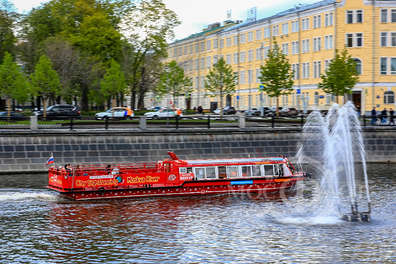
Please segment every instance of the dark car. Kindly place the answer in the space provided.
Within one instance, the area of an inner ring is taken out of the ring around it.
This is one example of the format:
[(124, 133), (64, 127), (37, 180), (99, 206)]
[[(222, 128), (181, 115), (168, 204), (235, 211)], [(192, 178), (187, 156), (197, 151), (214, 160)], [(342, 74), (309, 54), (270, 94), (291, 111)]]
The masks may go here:
[(287, 108), (289, 109), (284, 109), (286, 110), (282, 111), (281, 115), (282, 113), (282, 116), (291, 117), (297, 117), (299, 115), (299, 111), (295, 108)]
[(259, 116), (261, 115), (261, 111), (259, 109), (255, 108), (251, 108), (250, 110), (247, 110), (244, 112), (246, 116)]
[[(223, 109), (223, 114), (226, 115), (231, 115), (236, 114), (236, 109), (234, 107), (230, 106), (225, 106)], [(216, 109), (214, 112), (219, 114), (220, 113), (220, 109)]]
[(4, 112), (0, 112), (0, 120), (24, 120), (27, 118), (21, 113), (20, 113), (12, 111), (11, 110), (9, 118), (8, 116), (8, 112), (6, 111)]
[[(81, 117), (79, 107), (74, 105), (62, 104), (56, 104), (58, 105), (53, 105), (48, 107), (46, 113), (47, 119), (55, 120), (56, 119), (66, 119), (75, 118), (80, 119)], [(35, 113), (39, 119), (43, 119), (43, 110), (39, 110), (41, 111), (35, 112)]]

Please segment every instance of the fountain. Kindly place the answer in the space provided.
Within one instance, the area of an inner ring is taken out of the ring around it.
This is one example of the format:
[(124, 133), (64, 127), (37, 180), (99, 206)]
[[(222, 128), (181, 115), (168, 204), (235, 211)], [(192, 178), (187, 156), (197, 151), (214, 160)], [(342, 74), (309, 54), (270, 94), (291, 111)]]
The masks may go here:
[[(312, 112), (308, 117), (307, 121), (303, 129), (302, 141), (297, 155), (299, 164), (306, 164), (308, 170), (312, 170), (314, 175), (320, 176), (320, 185), (318, 197), (319, 202), (315, 212), (316, 216), (337, 216), (346, 221), (361, 221), (366, 222), (370, 221), (371, 204), (369, 190), (364, 146), (359, 119), (352, 102), (348, 102), (343, 106), (333, 105), (324, 118), (319, 111)], [(362, 211), (362, 205), (366, 207)], [(365, 184), (358, 184), (363, 181)]]

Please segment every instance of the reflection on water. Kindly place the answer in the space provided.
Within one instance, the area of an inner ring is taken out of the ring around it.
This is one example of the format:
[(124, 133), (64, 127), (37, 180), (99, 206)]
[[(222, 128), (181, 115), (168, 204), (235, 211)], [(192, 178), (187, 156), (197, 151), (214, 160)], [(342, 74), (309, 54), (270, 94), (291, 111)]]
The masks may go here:
[(315, 219), (301, 209), (297, 215), (290, 215), (294, 208), (306, 208), (312, 201), (312, 194), (315, 190), (315, 179), (310, 180), (302, 191), (284, 200), (277, 197), (266, 198), (262, 197), (216, 195), (218, 196), (135, 199), (83, 202), (73, 202), (61, 199), (58, 195), (45, 189), (46, 175), (19, 175), (1, 176), (3, 180), (0, 187), (0, 263), (176, 263), (223, 263), (227, 262), (238, 263), (288, 262), (299, 263), (317, 262), (324, 263), (389, 262), (396, 260), (395, 239), (396, 222), (395, 215), (396, 177), (393, 173), (396, 166), (377, 165), (369, 167), (370, 183), (373, 201), (373, 221), (369, 223), (349, 223), (334, 219)]

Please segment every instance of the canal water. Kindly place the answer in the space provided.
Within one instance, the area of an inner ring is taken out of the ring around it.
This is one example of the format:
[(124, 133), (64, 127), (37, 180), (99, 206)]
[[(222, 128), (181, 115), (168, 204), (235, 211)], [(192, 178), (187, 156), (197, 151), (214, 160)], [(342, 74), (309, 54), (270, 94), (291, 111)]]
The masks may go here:
[(354, 223), (344, 222), (337, 219), (314, 219), (308, 215), (301, 214), (297, 219), (293, 217), (293, 209), (313, 206), (312, 195), (316, 188), (315, 179), (311, 179), (306, 182), (302, 191), (286, 197), (270, 197), (242, 195), (222, 195), (202, 197), (131, 199), (87, 202), (74, 202), (61, 199), (56, 193), (46, 190), (46, 175), (2, 175), (0, 185), (0, 263), (266, 263), (395, 263), (396, 256), (396, 165), (378, 164), (369, 166), (368, 170), (373, 206), (372, 219), (371, 223)]

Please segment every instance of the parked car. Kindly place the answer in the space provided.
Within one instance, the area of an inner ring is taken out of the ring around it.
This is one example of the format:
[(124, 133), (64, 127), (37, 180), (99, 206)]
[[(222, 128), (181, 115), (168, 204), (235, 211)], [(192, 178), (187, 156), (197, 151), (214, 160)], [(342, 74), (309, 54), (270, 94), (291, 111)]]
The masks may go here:
[[(78, 106), (65, 104), (58, 104), (47, 107), (46, 111), (47, 119), (53, 120), (58, 119), (66, 119), (75, 118), (80, 119), (81, 117), (80, 110)], [(34, 113), (38, 118), (39, 119), (43, 119), (43, 110), (38, 111)]]
[(251, 108), (250, 110), (247, 110), (243, 113), (247, 116), (259, 116), (261, 115), (261, 111), (259, 109), (255, 108)]
[(176, 116), (176, 112), (174, 110), (170, 109), (161, 109), (157, 111), (148, 112), (143, 115), (148, 118), (153, 119), (169, 118), (174, 117)]
[(281, 116), (290, 117), (294, 117), (298, 116), (299, 112), (296, 108), (282, 108), (282, 110), (280, 110), (280, 114)]
[[(234, 107), (230, 106), (225, 106), (223, 109), (223, 114), (226, 115), (231, 115), (236, 114), (236, 109)], [(215, 114), (220, 114), (220, 109), (217, 109), (215, 110), (214, 111)]]
[(22, 113), (11, 111), (10, 114), (9, 118), (8, 116), (8, 112), (6, 111), (4, 112), (0, 112), (0, 120), (25, 120), (26, 118)]
[(134, 113), (133, 110), (127, 107), (114, 107), (104, 112), (100, 112), (95, 114), (95, 119), (99, 120), (108, 119), (125, 119), (134, 117)]

